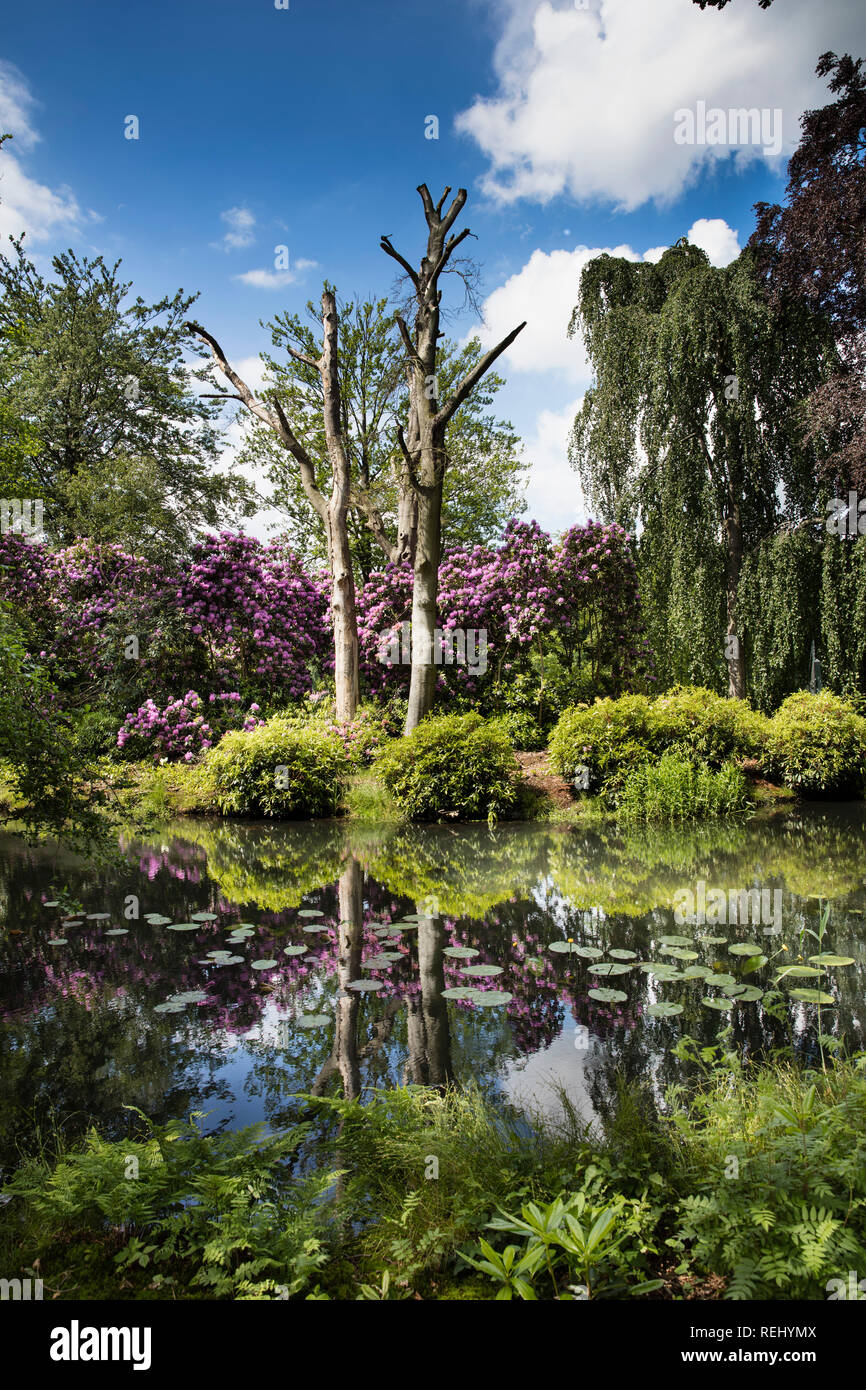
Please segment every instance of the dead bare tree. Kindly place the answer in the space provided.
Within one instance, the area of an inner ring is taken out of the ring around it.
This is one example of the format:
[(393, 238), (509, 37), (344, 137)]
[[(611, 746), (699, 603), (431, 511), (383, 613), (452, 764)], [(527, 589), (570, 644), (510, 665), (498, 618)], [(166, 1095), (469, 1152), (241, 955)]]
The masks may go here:
[(321, 356), (316, 360), (288, 347), (290, 354), (320, 372), (324, 398), (323, 418), (332, 479), (331, 495), (327, 498), (317, 485), (314, 462), (296, 436), (276, 395), (267, 401), (259, 399), (229, 363), (217, 340), (199, 324), (190, 322), (185, 326), (207, 343), (218, 368), (235, 389), (233, 393), (219, 392), (218, 398), (239, 400), (251, 414), (268, 426), (296, 462), (305, 495), (321, 519), (325, 528), (331, 591), (330, 604), (333, 623), (335, 663), (336, 717), (339, 723), (349, 722), (356, 713), (359, 697), (359, 665), (356, 596), (348, 527), (350, 495), (350, 463), (344, 439), (339, 376), (338, 339), (339, 326), (334, 293), (326, 288), (322, 297), (323, 346)]
[(441, 406), (438, 401), (437, 366), (440, 332), (441, 277), (458, 246), (471, 234), (468, 228), (452, 235), (451, 230), (466, 201), (466, 189), (459, 189), (448, 210), (442, 212), (450, 191), (449, 186), (435, 205), (425, 183), (419, 186), (428, 230), (426, 251), (417, 270), (392, 246), (390, 237), (382, 235), (380, 246), (398, 263), (412, 285), (415, 310), (414, 336), (400, 314), (396, 319), (406, 349), (410, 380), (410, 409), (406, 430), (398, 426), (398, 440), (403, 462), (401, 477), (401, 530), (415, 540), (412, 618), (412, 661), (409, 700), (405, 732), (409, 734), (432, 708), (436, 676), (432, 648), (437, 619), (438, 573), (441, 554), (441, 516), (446, 457), (444, 443), (447, 424), (493, 364), (526, 325), (522, 323), (480, 359), (454, 390), (449, 402)]

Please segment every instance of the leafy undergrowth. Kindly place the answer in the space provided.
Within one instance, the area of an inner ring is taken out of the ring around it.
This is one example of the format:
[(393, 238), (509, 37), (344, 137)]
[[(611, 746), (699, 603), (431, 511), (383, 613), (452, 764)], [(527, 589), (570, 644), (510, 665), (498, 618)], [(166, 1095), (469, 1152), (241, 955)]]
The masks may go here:
[[(371, 1300), (824, 1298), (866, 1252), (866, 1057), (828, 1063), (827, 1071), (804, 1072), (785, 1061), (746, 1066), (719, 1047), (702, 1049), (689, 1038), (679, 1045), (696, 1078), (688, 1088), (674, 1087), (660, 1116), (644, 1092), (623, 1084), (603, 1131), (591, 1133), (565, 1102), (558, 1127), (534, 1123), (472, 1089), (407, 1087), (366, 1096), (365, 1103), (301, 1096), (302, 1122), (271, 1136), (258, 1126), (231, 1134), (205, 1135), (194, 1119), (154, 1127), (137, 1110), (135, 1132), (112, 1143), (92, 1132), (78, 1148), (31, 1157), (4, 1188), (10, 1199), (0, 1210), (0, 1254), (9, 1273), (42, 1276), (48, 1297), (62, 1299), (294, 1299)], [(318, 1155), (318, 1168), (304, 1170), (301, 1153)]]

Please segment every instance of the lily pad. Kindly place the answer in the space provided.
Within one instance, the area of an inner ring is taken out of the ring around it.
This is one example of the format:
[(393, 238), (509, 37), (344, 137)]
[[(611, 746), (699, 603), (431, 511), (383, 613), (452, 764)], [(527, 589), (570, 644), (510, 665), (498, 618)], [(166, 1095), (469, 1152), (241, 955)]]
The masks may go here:
[(697, 936), (697, 940), (706, 945), (716, 945), (725, 944), (727, 938), (715, 935), (702, 935)]
[(299, 956), (307, 953), (308, 949), (305, 945), (289, 945), (283, 949), (283, 953), (290, 957)]
[(167, 926), (167, 930), (182, 932), (200, 930), (200, 925), (194, 921), (189, 923), (180, 923)]
[(503, 972), (503, 967), (496, 965), (483, 963), (470, 965), (462, 968), (462, 971), (465, 975), (475, 977), (492, 977)]
[(315, 1029), (326, 1026), (332, 1022), (332, 1016), (324, 1014), (306, 1014), (301, 1016), (296, 1020), (299, 1027), (305, 1029)]
[(714, 971), (713, 973), (707, 976), (707, 983), (721, 988), (737, 983), (736, 978), (728, 973)]
[(167, 925), (171, 922), (171, 918), (162, 915), (157, 913), (158, 914), (146, 914), (145, 919), (150, 925), (159, 926)]
[(702, 999), (701, 1004), (719, 1011), (727, 1011), (733, 1008), (734, 1000), (730, 998), (722, 997), (711, 997), (707, 996)]
[(443, 954), (449, 957), (457, 959), (471, 959), (479, 955), (479, 951), (475, 948), (460, 946), (450, 946), (445, 948)]
[(472, 999), (480, 992), (478, 990), (466, 987), (453, 987), (442, 990), (441, 998), (457, 1001), (464, 1001)]
[(183, 1011), (185, 1005), (177, 1002), (167, 1001), (154, 1006), (154, 1011), (160, 1013), (177, 1013)]
[(678, 960), (687, 961), (693, 961), (699, 959), (699, 953), (693, 950), (675, 946), (666, 946), (661, 948), (664, 952)]
[(198, 923), (201, 922), (207, 922), (217, 920), (217, 914), (208, 912), (198, 912), (200, 913), (191, 914), (191, 921)]
[(746, 985), (737, 996), (737, 1003), (756, 1002), (762, 998), (764, 991), (756, 986), (750, 985)]
[(855, 963), (854, 958), (850, 957), (837, 955), (827, 952), (811, 956), (810, 955), (809, 960), (814, 963), (829, 967), (839, 967), (848, 966)]
[(608, 988), (593, 988), (588, 991), (588, 996), (601, 1002), (610, 1003), (617, 1003), (626, 1001), (627, 994), (619, 990)]
[(300, 909), (297, 914), (299, 917), (310, 918), (322, 917), (324, 914), (321, 910), (307, 909)]
[(627, 973), (633, 968), (631, 965), (625, 964), (605, 962), (593, 964), (590, 968), (590, 973), (602, 976), (609, 976)]
[(357, 980), (348, 983), (347, 988), (359, 992), (376, 992), (384, 987), (383, 981), (374, 980)]
[(621, 960), (631, 960), (636, 959), (637, 953), (633, 951), (622, 948), (614, 948), (607, 953), (612, 957)]
[(587, 949), (576, 946), (573, 942), (559, 940), (554, 942), (550, 943), (549, 949), (554, 952), (564, 954), (584, 954)]
[(384, 970), (390, 968), (391, 961), (383, 955), (376, 955), (370, 957), (361, 963), (361, 969), (366, 970)]
[(829, 1005), (834, 1005), (836, 1002), (833, 997), (826, 992), (814, 989), (802, 988), (797, 988), (790, 991), (791, 996), (805, 1002)]
[(244, 963), (245, 959), (243, 956), (233, 955), (225, 958), (214, 959), (213, 964), (217, 966), (226, 966), (240, 963)]
[(735, 943), (729, 946), (728, 950), (730, 954), (745, 956), (753, 956), (761, 954), (761, 948), (759, 944), (746, 942), (748, 943)]
[(109, 920), (112, 914), (105, 912), (101, 913), (86, 914), (86, 920), (91, 921), (96, 921)]
[(688, 979), (706, 979), (712, 976), (713, 972), (710, 968), (702, 966), (690, 965), (682, 972), (683, 978)]
[(492, 1007), (505, 1005), (511, 1001), (513, 997), (512, 993), (508, 991), (500, 991), (494, 990), (486, 991), (476, 990), (472, 992), (472, 999), (475, 1004), (481, 1007)]
[(257, 970), (262, 970), (274, 968), (278, 963), (276, 959), (267, 958), (269, 959), (261, 959), (251, 962), (251, 968)]
[(684, 1006), (679, 1003), (667, 1002), (663, 1001), (649, 1005), (644, 1012), (651, 1017), (671, 1017), (679, 1014), (684, 1011)]
[(572, 945), (572, 950), (581, 957), (592, 960), (600, 958), (604, 953), (600, 948), (589, 946), (576, 946)]
[(329, 930), (328, 926), (312, 924), (308, 924), (303, 927), (303, 932), (312, 934), (319, 933), (327, 933)]
[(776, 977), (777, 982), (785, 978), (819, 978), (826, 973), (824, 969), (815, 966), (797, 965), (783, 967), (783, 968)]
[(68, 939), (66, 938), (57, 937), (48, 940), (47, 944), (54, 946), (56, 946), (68, 944)]
[(43, 906), (47, 908), (55, 908), (60, 906), (59, 901), (55, 900), (43, 902)]
[(681, 946), (689, 946), (691, 943), (691, 938), (680, 935), (662, 935), (659, 939), (660, 944), (664, 945)]
[(118, 928), (107, 929), (105, 936), (116, 936), (128, 934), (128, 929)]

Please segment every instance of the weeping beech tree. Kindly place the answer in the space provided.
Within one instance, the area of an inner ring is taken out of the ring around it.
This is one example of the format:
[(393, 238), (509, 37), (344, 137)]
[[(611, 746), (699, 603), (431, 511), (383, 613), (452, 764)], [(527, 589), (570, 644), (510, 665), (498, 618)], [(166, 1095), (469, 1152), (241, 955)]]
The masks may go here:
[(568, 451), (590, 505), (605, 518), (642, 531), (639, 553), (647, 618), (664, 679), (695, 679), (695, 661), (719, 680), (726, 664), (728, 695), (741, 698), (747, 692), (737, 595), (745, 557), (760, 540), (776, 530), (786, 508), (815, 507), (815, 461), (796, 426), (799, 405), (827, 369), (833, 347), (824, 321), (800, 306), (772, 309), (760, 292), (751, 251), (726, 268), (714, 268), (703, 251), (682, 239), (653, 265), (603, 255), (585, 266), (568, 334), (582, 331), (595, 377), (575, 421)]
[(320, 373), (323, 398), (323, 422), (331, 476), (330, 496), (326, 496), (317, 483), (315, 462), (296, 435), (276, 392), (270, 392), (267, 400), (259, 399), (231, 366), (217, 340), (197, 323), (191, 322), (186, 326), (207, 344), (220, 371), (235, 388), (234, 393), (221, 392), (218, 397), (240, 401), (253, 416), (268, 427), (295, 462), (307, 500), (319, 516), (325, 531), (328, 569), (330, 578), (335, 660), (336, 716), (339, 723), (349, 722), (356, 713), (359, 696), (359, 674), (356, 596), (348, 523), (351, 486), (350, 463), (345, 441), (340, 389), (338, 345), (339, 327), (334, 293), (327, 285), (322, 296), (323, 345), (321, 355), (315, 359), (287, 345), (287, 352)]
[(442, 211), (451, 190), (447, 187), (435, 205), (426, 184), (418, 186), (427, 224), (427, 247), (417, 270), (393, 246), (388, 236), (381, 237), (381, 248), (397, 262), (411, 283), (415, 313), (413, 333), (400, 314), (396, 320), (405, 348), (408, 368), (409, 408), (407, 425), (396, 428), (402, 461), (400, 479), (402, 529), (408, 534), (414, 529), (414, 573), (412, 615), (412, 663), (405, 733), (410, 733), (432, 708), (436, 676), (433, 647), (437, 619), (438, 575), (441, 552), (443, 489), (447, 457), (445, 432), (450, 421), (494, 363), (526, 326), (523, 322), (493, 348), (483, 355), (455, 386), (445, 404), (439, 404), (440, 308), (442, 293), (439, 283), (458, 246), (471, 234), (468, 228), (454, 234), (451, 230), (466, 201), (466, 189), (459, 189), (448, 210)]

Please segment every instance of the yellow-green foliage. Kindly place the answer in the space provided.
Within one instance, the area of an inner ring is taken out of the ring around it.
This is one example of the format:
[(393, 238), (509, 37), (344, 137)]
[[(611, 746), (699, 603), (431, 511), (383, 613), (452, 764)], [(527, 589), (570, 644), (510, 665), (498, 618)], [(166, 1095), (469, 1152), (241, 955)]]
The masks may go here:
[(852, 704), (827, 690), (817, 694), (798, 692), (787, 698), (769, 723), (765, 763), (769, 771), (792, 788), (813, 793), (862, 790), (866, 769), (866, 721), (856, 713)]
[(348, 757), (340, 738), (313, 721), (305, 727), (292, 720), (277, 716), (250, 731), (229, 732), (206, 755), (204, 765), (205, 780), (212, 786), (216, 803), (223, 814), (287, 818), (312, 818), (334, 815), (341, 805), (345, 781), (350, 769)]

